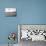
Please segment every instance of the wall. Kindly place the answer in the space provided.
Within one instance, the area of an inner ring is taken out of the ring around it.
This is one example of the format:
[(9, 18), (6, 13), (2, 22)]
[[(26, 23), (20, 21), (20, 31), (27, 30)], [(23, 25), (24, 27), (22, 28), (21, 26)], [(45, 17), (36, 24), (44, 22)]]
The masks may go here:
[[(17, 24), (46, 24), (46, 0), (0, 0), (0, 44), (4, 44), (8, 43), (8, 41), (7, 37), (10, 31), (11, 32), (16, 32), (17, 33), (18, 32), (17, 28)], [(12, 7), (17, 8), (17, 16), (15, 17), (5, 17), (4, 10), (4, 9), (8, 7)], [(16, 41), (17, 43), (17, 40)]]

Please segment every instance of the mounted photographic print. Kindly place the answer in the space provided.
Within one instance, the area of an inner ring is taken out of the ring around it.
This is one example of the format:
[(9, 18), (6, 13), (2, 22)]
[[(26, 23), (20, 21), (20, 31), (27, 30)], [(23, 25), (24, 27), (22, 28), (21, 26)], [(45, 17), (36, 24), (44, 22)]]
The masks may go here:
[(5, 15), (8, 16), (16, 16), (16, 8), (5, 8)]

